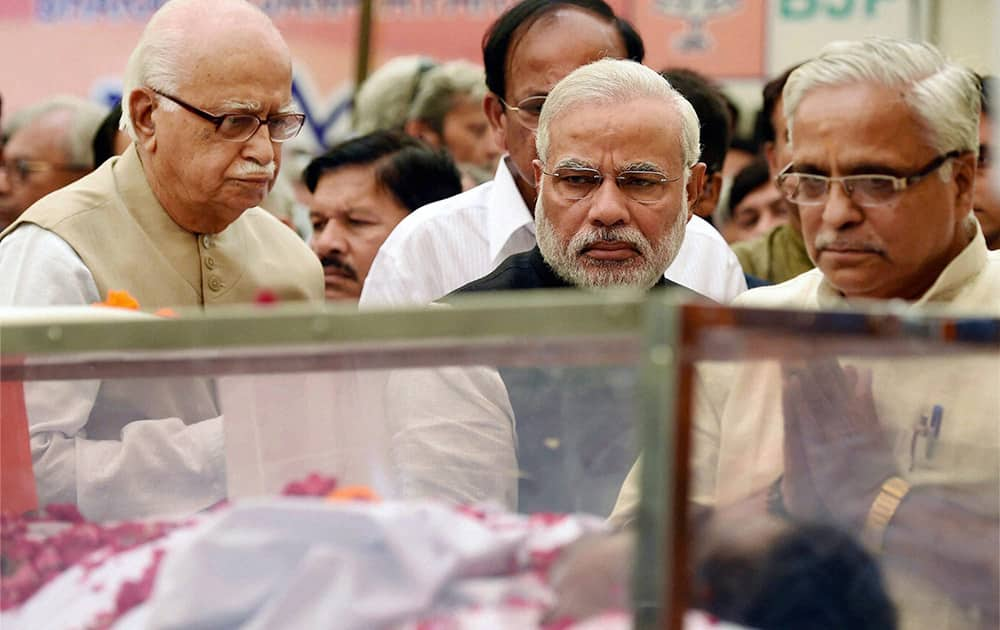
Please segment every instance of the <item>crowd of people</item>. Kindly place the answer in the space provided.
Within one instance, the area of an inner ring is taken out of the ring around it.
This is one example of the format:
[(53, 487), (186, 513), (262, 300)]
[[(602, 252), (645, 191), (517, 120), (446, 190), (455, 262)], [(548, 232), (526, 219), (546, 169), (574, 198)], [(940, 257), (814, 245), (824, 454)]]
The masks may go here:
[[(953, 62), (929, 44), (883, 39), (831, 43), (765, 84), (753, 143), (738, 143), (733, 109), (719, 84), (689, 68), (649, 69), (639, 33), (601, 0), (521, 0), (502, 13), (483, 35), (483, 66), (416, 56), (392, 60), (361, 85), (354, 98), (354, 134), (297, 168), (282, 169), (282, 143), (295, 138), (305, 122), (291, 99), (292, 58), (282, 36), (264, 13), (244, 0), (171, 0), (151, 18), (126, 65), (122, 101), (110, 111), (64, 96), (14, 114), (4, 122), (0, 198), (0, 308), (89, 305), (125, 289), (146, 309), (247, 304), (265, 289), (282, 301), (351, 300), (363, 309), (452, 303), (471, 293), (566, 288), (672, 288), (694, 300), (769, 309), (834, 310), (872, 301), (901, 303), (907, 311), (1000, 317), (1000, 203), (991, 165), (993, 80)], [(804, 363), (761, 360), (697, 367), (689, 498), (703, 530), (732, 531), (757, 517), (783, 523), (749, 545), (716, 545), (694, 577), (707, 610), (759, 627), (806, 627), (799, 614), (824, 617), (809, 596), (838, 609), (815, 628), (893, 626), (909, 627), (994, 628), (1000, 621), (1000, 357), (992, 352), (940, 361), (828, 357)], [(620, 386), (635, 375), (462, 367), (397, 371), (357, 389), (382, 392), (387, 439), (401, 496), (465, 502), (492, 501), (520, 511), (585, 511), (603, 514), (620, 533), (633, 529), (641, 506), (632, 405)], [(24, 383), (35, 474), (42, 502), (73, 502), (91, 519), (125, 518), (200, 510), (226, 497), (223, 420), (212, 381), (181, 377), (151, 381), (52, 381)], [(914, 422), (930, 403), (949, 414), (937, 456), (916, 457)], [(888, 603), (876, 564), (854, 540), (879, 555), (894, 603)], [(296, 197), (309, 208), (304, 223), (292, 211)]]

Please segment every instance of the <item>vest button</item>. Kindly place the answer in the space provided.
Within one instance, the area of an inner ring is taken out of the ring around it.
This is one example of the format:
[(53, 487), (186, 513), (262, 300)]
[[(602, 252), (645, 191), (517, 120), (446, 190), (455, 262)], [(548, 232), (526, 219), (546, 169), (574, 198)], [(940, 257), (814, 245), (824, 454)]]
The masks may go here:
[(202, 247), (207, 249), (213, 247), (213, 240), (211, 236), (207, 234), (201, 236)]
[(213, 257), (209, 256), (204, 259), (204, 263), (207, 269), (211, 270), (216, 267), (216, 262)]
[(215, 276), (211, 276), (208, 281), (208, 285), (209, 289), (216, 292), (222, 289), (223, 285), (221, 279)]

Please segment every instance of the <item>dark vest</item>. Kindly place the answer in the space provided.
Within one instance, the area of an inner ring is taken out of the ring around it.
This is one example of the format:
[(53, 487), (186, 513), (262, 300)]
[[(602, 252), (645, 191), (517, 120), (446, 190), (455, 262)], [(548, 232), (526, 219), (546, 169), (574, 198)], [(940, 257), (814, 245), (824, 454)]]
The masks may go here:
[[(499, 368), (515, 414), (519, 471), (518, 506), (520, 512), (585, 512), (604, 515), (610, 512), (622, 483), (637, 455), (636, 408), (636, 366), (568, 366), (539, 368)], [(488, 291), (571, 288), (569, 284), (555, 274), (536, 247), (532, 250), (508, 258), (490, 274), (459, 289), (444, 301), (457, 294)], [(679, 286), (661, 277), (658, 287)]]

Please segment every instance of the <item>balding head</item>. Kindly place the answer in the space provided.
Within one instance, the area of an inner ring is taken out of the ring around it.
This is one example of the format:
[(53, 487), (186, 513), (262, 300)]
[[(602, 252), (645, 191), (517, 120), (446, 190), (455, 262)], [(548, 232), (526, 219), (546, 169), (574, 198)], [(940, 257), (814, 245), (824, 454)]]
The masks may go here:
[(267, 194), (280, 166), (280, 142), (296, 135), (304, 117), (294, 114), (291, 93), (292, 72), (289, 50), (269, 18), (254, 6), (242, 0), (171, 0), (152, 17), (127, 65), (122, 119), (135, 143), (148, 184), (164, 209), (177, 225), (193, 233), (215, 233), (223, 230), (249, 208), (258, 205)]
[(228, 54), (245, 52), (248, 46), (270, 46), (287, 61), (290, 73), (290, 53), (282, 37), (267, 15), (254, 5), (244, 0), (171, 0), (153, 15), (143, 32), (128, 61), (123, 80), (123, 98), (122, 127), (135, 139), (127, 96), (139, 87), (150, 87), (172, 95), (195, 77), (212, 74), (215, 62)]
[(31, 205), (45, 195), (74, 181), (93, 169), (94, 160), (91, 141), (106, 112), (103, 107), (75, 97), (61, 96), (23, 110), (14, 116), (5, 130), (8, 142), (4, 149), (5, 168), (0, 176), (0, 229), (4, 228)]

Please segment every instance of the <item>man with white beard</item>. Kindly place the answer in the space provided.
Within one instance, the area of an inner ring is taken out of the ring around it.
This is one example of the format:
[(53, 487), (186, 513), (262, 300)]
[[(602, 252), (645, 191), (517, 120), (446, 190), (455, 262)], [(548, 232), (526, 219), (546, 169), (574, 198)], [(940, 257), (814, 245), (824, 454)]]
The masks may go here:
[[(539, 193), (535, 213), (537, 247), (508, 258), (493, 272), (450, 295), (487, 291), (536, 289), (677, 286), (662, 276), (680, 249), (691, 207), (702, 190), (706, 165), (699, 162), (699, 122), (691, 105), (656, 72), (633, 61), (604, 59), (574, 70), (551, 90), (540, 118), (534, 174)], [(607, 514), (636, 453), (634, 428), (635, 370), (628, 366), (573, 367), (569, 368), (454, 368), (406, 371), (391, 378), (389, 399), (393, 458), (405, 496), (468, 501), (495, 500), (525, 512), (584, 512)]]
[(539, 121), (537, 140), (538, 159), (533, 162), (535, 180), (539, 193), (535, 211), (538, 245), (533, 250), (509, 257), (492, 273), (459, 289), (457, 293), (517, 289), (631, 286), (645, 289), (671, 283), (662, 277), (681, 246), (690, 211), (704, 184), (705, 165), (699, 162), (699, 122), (692, 106), (658, 74), (635, 62), (607, 59), (586, 65), (570, 74), (551, 91)]

